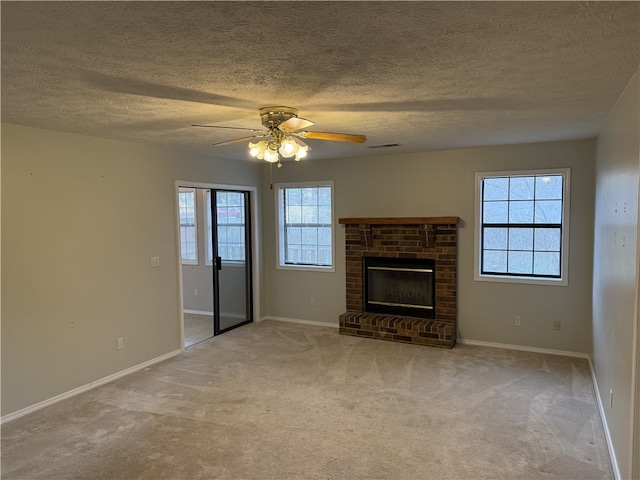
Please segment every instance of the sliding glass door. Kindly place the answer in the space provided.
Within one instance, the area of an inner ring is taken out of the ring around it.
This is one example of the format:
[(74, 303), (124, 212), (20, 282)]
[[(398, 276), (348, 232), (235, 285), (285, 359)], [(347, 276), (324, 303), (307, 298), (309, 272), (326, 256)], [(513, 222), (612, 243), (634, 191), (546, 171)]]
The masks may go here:
[(249, 196), (250, 192), (244, 191), (214, 189), (210, 191), (211, 219), (211, 245), (213, 262), (214, 330), (214, 336), (252, 321), (251, 244)]

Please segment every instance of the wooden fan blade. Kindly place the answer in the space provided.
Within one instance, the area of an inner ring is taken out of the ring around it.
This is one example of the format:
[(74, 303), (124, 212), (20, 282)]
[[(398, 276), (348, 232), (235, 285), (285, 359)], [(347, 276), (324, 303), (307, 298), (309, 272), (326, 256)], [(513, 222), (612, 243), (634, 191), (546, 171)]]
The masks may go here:
[(314, 122), (309, 120), (297, 117), (292, 117), (287, 120), (279, 125), (278, 128), (282, 130), (291, 131), (291, 132), (314, 125)]
[(255, 129), (240, 127), (219, 126), (215, 125), (209, 125), (193, 124), (192, 127), (210, 128), (231, 129), (238, 130), (242, 130), (256, 132), (266, 132), (266, 130), (262, 129)]
[(311, 148), (308, 144), (303, 141), (298, 137), (296, 136), (297, 137), (293, 137), (296, 142), (303, 147), (305, 147), (310, 150), (311, 150)]
[(319, 132), (315, 132), (307, 131), (302, 133), (304, 138), (323, 140), (336, 141), (343, 142), (364, 143), (366, 140), (366, 136), (362, 135), (352, 134), (337, 133)]
[(265, 135), (251, 135), (253, 136), (249, 136), (235, 139), (216, 143), (212, 144), (214, 146), (220, 146), (235, 143), (241, 142), (257, 138), (267, 136)]

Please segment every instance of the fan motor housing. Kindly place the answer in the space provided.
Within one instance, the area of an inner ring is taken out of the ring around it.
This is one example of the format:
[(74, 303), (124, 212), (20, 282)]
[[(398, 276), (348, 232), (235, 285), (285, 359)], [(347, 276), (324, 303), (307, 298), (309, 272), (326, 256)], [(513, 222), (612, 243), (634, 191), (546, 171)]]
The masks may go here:
[(273, 106), (271, 107), (264, 107), (259, 110), (262, 125), (268, 128), (277, 127), (282, 123), (293, 117), (297, 117), (298, 109), (284, 106)]

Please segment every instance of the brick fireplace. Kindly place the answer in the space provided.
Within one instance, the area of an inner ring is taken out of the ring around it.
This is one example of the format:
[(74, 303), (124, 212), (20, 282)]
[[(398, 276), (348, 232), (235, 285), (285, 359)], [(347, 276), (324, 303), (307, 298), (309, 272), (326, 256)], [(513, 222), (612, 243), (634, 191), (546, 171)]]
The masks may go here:
[[(457, 231), (458, 217), (425, 217), (405, 218), (390, 217), (386, 218), (340, 218), (339, 223), (345, 225), (346, 253), (346, 301), (347, 311), (339, 317), (339, 333), (344, 334), (415, 344), (451, 348), (456, 344), (457, 294)], [(434, 264), (435, 293), (432, 319), (390, 314), (367, 312), (365, 306), (365, 282), (363, 265), (365, 257), (383, 257), (393, 259), (432, 259)]]

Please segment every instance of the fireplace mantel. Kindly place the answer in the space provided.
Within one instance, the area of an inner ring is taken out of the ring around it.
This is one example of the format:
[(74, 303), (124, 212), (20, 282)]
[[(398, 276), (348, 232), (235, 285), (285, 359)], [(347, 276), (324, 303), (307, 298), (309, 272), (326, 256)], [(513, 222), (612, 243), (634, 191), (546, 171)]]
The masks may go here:
[(457, 225), (460, 217), (454, 216), (450, 216), (448, 217), (381, 217), (347, 218), (339, 218), (339, 224), (350, 225)]

